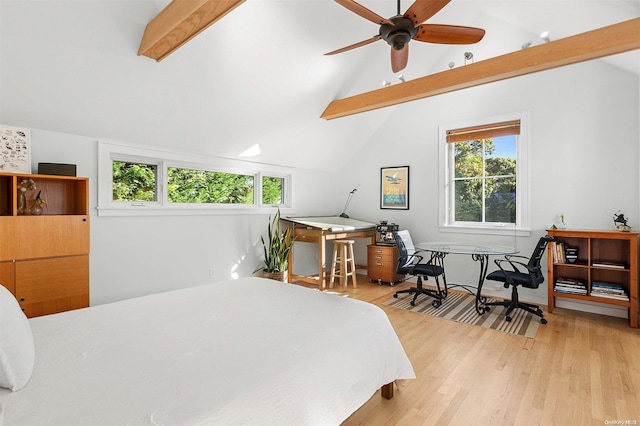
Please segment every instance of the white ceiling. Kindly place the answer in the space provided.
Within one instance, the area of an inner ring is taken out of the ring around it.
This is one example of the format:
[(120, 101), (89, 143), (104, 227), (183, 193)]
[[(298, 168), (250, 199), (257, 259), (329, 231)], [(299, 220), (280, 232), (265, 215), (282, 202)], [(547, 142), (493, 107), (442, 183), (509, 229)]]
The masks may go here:
[[(380, 127), (391, 125), (387, 120), (397, 106), (330, 121), (318, 118), (331, 100), (379, 88), (384, 80), (401, 84), (390, 68), (388, 45), (382, 41), (332, 57), (322, 54), (377, 35), (378, 27), (329, 0), (249, 0), (162, 61), (136, 56), (145, 25), (170, 1), (166, 0), (0, 0), (1, 78), (0, 123), (44, 129), (184, 151), (234, 158), (257, 143), (263, 152), (250, 160), (298, 167), (328, 169), (343, 167)], [(465, 51), (473, 52), (475, 62), (520, 49), (524, 42), (543, 43), (538, 34), (547, 30), (553, 40), (639, 17), (640, 0), (454, 0), (427, 22), (483, 27), (487, 34), (479, 44), (468, 46), (448, 46), (411, 42), (408, 66), (402, 73), (407, 80), (446, 70), (450, 62), (463, 67)], [(604, 59), (614, 65), (640, 75), (640, 52), (636, 51)], [(396, 0), (363, 0), (359, 3), (387, 18), (396, 14)], [(403, 0), (401, 8), (406, 11), (411, 2)]]

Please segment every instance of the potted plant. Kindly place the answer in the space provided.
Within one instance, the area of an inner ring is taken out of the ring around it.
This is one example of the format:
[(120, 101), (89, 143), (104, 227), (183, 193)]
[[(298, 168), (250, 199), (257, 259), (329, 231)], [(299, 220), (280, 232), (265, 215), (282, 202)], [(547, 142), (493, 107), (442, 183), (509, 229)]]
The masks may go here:
[(278, 210), (272, 221), (270, 216), (268, 228), (268, 242), (261, 236), (264, 252), (264, 261), (265, 267), (263, 270), (263, 277), (285, 282), (287, 281), (288, 265), (288, 256), (294, 242), (292, 231), (291, 227), (281, 228), (280, 223), (280, 211)]

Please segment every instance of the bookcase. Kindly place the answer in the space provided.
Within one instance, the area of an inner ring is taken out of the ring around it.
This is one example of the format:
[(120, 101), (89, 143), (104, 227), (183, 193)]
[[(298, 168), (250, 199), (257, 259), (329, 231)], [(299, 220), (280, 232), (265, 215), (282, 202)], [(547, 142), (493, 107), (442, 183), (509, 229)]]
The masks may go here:
[(556, 240), (548, 248), (548, 311), (553, 312), (557, 298), (573, 299), (625, 307), (627, 308), (630, 327), (638, 328), (638, 233), (634, 232), (551, 229), (546, 232)]
[[(60, 312), (89, 306), (89, 216), (88, 212), (89, 186), (88, 178), (50, 175), (0, 173), (0, 283), (10, 290), (16, 297), (26, 315), (30, 317)], [(38, 192), (44, 201), (41, 211), (33, 208)]]

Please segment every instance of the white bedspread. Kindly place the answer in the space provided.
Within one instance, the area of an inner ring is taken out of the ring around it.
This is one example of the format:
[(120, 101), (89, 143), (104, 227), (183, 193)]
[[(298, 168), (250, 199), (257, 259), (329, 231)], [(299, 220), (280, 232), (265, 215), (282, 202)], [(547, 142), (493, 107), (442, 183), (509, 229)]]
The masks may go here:
[(270, 425), (337, 425), (363, 404), (383, 385), (398, 379), (415, 378), (413, 369), (385, 313), (372, 304), (297, 286), (258, 278), (247, 278), (243, 280), (223, 282), (31, 319), (36, 347), (36, 363), (33, 375), (25, 388), (15, 393), (0, 388), (4, 425), (205, 425), (251, 424)]

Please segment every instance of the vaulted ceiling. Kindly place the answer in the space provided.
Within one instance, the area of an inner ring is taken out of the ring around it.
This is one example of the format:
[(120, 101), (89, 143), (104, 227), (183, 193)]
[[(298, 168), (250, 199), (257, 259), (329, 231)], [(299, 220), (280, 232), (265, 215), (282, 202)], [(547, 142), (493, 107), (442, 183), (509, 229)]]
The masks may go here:
[[(376, 35), (379, 27), (329, 0), (248, 0), (159, 63), (137, 54), (146, 24), (170, 2), (166, 0), (0, 0), (0, 123), (44, 129), (184, 151), (235, 158), (258, 143), (262, 154), (247, 159), (260, 162), (324, 169), (341, 166), (353, 156), (381, 126), (387, 126), (396, 106), (330, 121), (321, 120), (320, 115), (332, 100), (380, 88), (383, 80), (402, 85), (390, 68), (389, 47), (382, 41), (331, 57), (322, 54)], [(540, 33), (547, 30), (552, 41), (640, 16), (640, 3), (636, 0), (454, 0), (427, 22), (481, 27), (487, 31), (484, 40), (473, 46), (451, 46), (411, 42), (408, 67), (401, 73), (407, 81), (465, 64), (465, 52), (473, 53), (473, 62), (520, 50), (523, 43), (541, 44)], [(640, 53), (636, 51), (599, 60), (640, 75)], [(363, 0), (359, 3), (387, 18), (396, 14), (396, 0)], [(410, 1), (402, 0), (402, 11), (409, 7)]]

